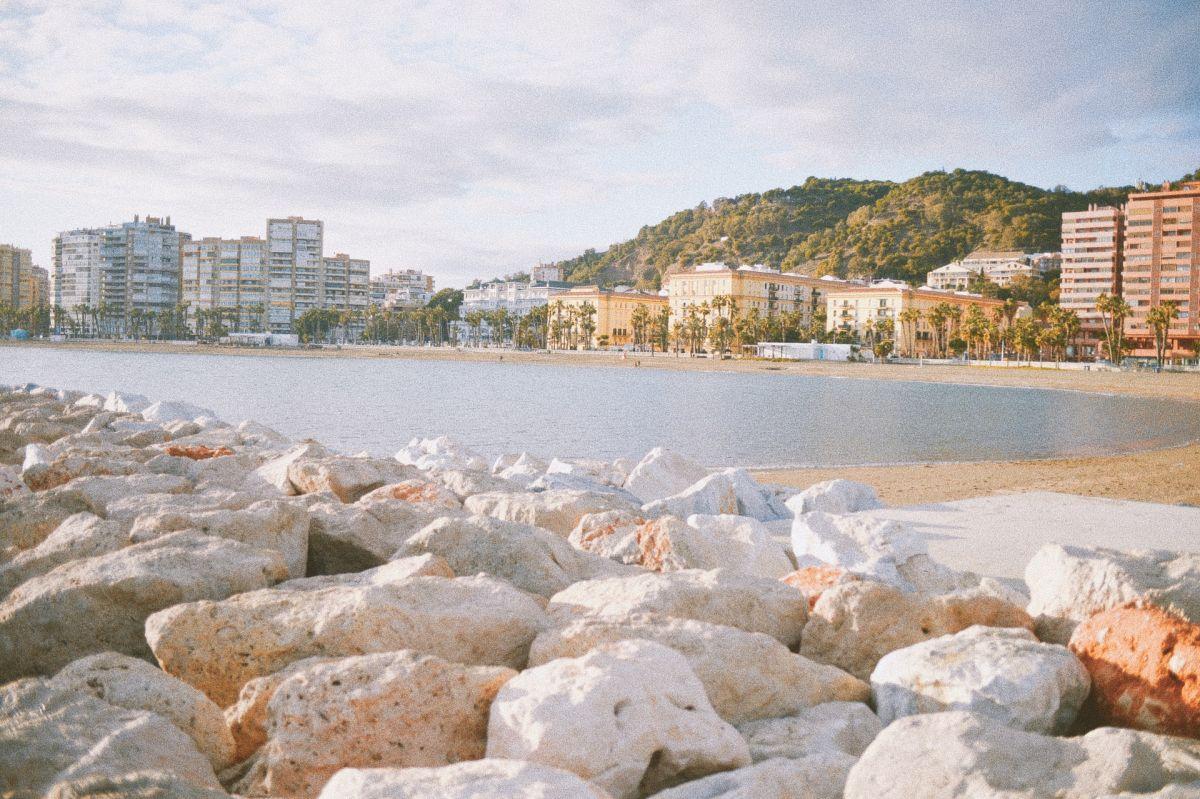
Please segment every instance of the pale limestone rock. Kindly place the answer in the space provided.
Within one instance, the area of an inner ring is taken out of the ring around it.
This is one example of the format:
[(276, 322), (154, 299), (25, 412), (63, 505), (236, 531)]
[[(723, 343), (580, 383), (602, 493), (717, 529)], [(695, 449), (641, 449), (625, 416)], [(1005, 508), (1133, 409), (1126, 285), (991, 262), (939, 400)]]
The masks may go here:
[(168, 532), (189, 529), (205, 534), (237, 541), (259, 548), (277, 551), (283, 556), (290, 578), (305, 576), (308, 554), (309, 514), (304, 509), (280, 500), (266, 500), (255, 503), (244, 509), (219, 509), (196, 513), (161, 511), (138, 516), (130, 531), (130, 539), (136, 543), (152, 540)]
[(308, 574), (332, 574), (357, 571), (383, 564), (411, 537), (439, 518), (460, 515), (461, 511), (409, 503), (401, 500), (379, 498), (365, 499), (348, 506), (336, 501), (319, 503), (310, 507), (309, 549)]
[(286, 576), (286, 567), (278, 553), (191, 532), (177, 532), (156, 540), (95, 557), (68, 562), (43, 575), (25, 581), (0, 603), (0, 681), (28, 675), (53, 673), (78, 657), (107, 650), (147, 658), (151, 655), (143, 634), (143, 621), (155, 611), (181, 603), (204, 599), (217, 599), (271, 585)]
[(524, 761), (489, 758), (436, 768), (373, 769), (343, 769), (332, 778), (321, 792), (320, 799), (466, 799), (611, 799), (607, 793), (567, 771)]
[(289, 470), (293, 463), (302, 460), (318, 459), (327, 457), (331, 454), (321, 445), (313, 441), (306, 441), (297, 444), (282, 454), (257, 468), (256, 475), (275, 488), (283, 495), (295, 495), (301, 493), (292, 483), (288, 476)]
[(642, 552), (638, 542), (638, 532), (648, 521), (639, 511), (617, 510), (583, 515), (568, 537), (568, 542), (577, 549), (599, 555), (621, 563), (630, 564), (641, 564)]
[(755, 763), (776, 758), (800, 759), (815, 753), (836, 751), (857, 759), (883, 728), (883, 722), (868, 706), (859, 702), (834, 701), (816, 705), (791, 716), (757, 720), (738, 725), (738, 729), (748, 743), (752, 759)]
[(824, 751), (799, 759), (776, 758), (734, 770), (715, 774), (654, 794), (652, 799), (841, 799), (844, 782), (856, 759), (839, 751)]
[(868, 680), (879, 659), (888, 653), (939, 636), (958, 632), (973, 625), (1032, 628), (1032, 621), (1023, 609), (1004, 600), (978, 591), (932, 596), (905, 592), (887, 584), (865, 580), (835, 585), (823, 591), (809, 615), (799, 652), (812, 660), (837, 666), (864, 680)]
[(181, 401), (159, 401), (151, 404), (141, 411), (142, 418), (149, 422), (154, 422), (162, 424), (179, 421), (189, 422), (199, 417), (217, 417), (214, 412), (205, 408), (189, 403)]
[(102, 407), (106, 412), (139, 414), (151, 405), (151, 401), (143, 395), (122, 392), (112, 391), (107, 396)]
[(845, 799), (977, 799), (1092, 799), (1103, 794), (1128, 792), (1140, 796), (1175, 783), (1186, 784), (1200, 780), (1200, 741), (1113, 728), (1099, 728), (1079, 738), (1057, 738), (1015, 729), (1000, 722), (970, 713), (958, 711), (905, 717), (883, 729), (852, 769), (846, 784)]
[(437, 479), (452, 492), (460, 501), (464, 501), (471, 496), (494, 492), (513, 492), (522, 490), (521, 486), (479, 470), (452, 469), (442, 471), (437, 475)]
[(726, 515), (710, 516), (696, 514), (687, 518), (687, 526), (700, 534), (689, 537), (688, 567), (705, 569), (724, 568), (765, 577), (779, 578), (793, 571), (792, 561), (772, 538), (763, 523), (751, 517)]
[(388, 459), (331, 456), (317, 459), (307, 458), (296, 459), (288, 467), (288, 479), (298, 493), (305, 494), (329, 490), (345, 503), (353, 503), (367, 493), (384, 485), (402, 482), (417, 476), (415, 471)]
[(709, 703), (702, 686), (680, 653), (656, 643), (634, 640), (605, 645), (579, 658), (555, 660), (519, 674), (504, 686), (494, 701), (487, 739), (487, 756), (527, 760), (572, 771), (620, 799), (642, 796), (708, 774), (750, 764), (748, 748), (735, 729), (719, 718)]
[(466, 666), (406, 650), (343, 658), (296, 669), (276, 687), (267, 705), (266, 742), (237, 790), (252, 795), (316, 796), (328, 780), (341, 768), (371, 766), (415, 767), (441, 766), (482, 757), (485, 751), (489, 710), (498, 690), (517, 673), (504, 667)]
[(803, 594), (779, 581), (725, 570), (688, 570), (668, 573), (650, 573), (588, 581), (577, 583), (552, 597), (547, 612), (562, 625), (584, 616), (620, 621), (636, 613), (649, 613), (726, 625), (752, 632), (761, 632), (771, 636), (790, 648), (797, 647), (807, 616), (807, 603)]
[(164, 772), (139, 770), (132, 773), (117, 775), (97, 774), (77, 779), (71, 779), (56, 784), (45, 794), (45, 799), (232, 799), (224, 790), (200, 786)]
[(558, 658), (580, 657), (598, 646), (625, 640), (648, 640), (667, 646), (683, 655), (703, 685), (710, 702), (722, 719), (737, 725), (752, 720), (793, 714), (807, 707), (836, 700), (867, 701), (870, 689), (864, 682), (836, 668), (814, 662), (793, 653), (772, 637), (719, 624), (651, 615), (636, 615), (622, 620), (583, 619), (540, 634), (532, 643), (529, 666), (538, 666)]
[(548, 598), (578, 581), (633, 571), (602, 557), (577, 550), (560, 537), (537, 527), (477, 515), (468, 517), (447, 517), (436, 520), (403, 543), (395, 553), (396, 558), (430, 553), (442, 556), (456, 574), (486, 573), (504, 580), (519, 588)]
[(1043, 640), (1065, 644), (1077, 624), (1095, 614), (1139, 599), (1173, 611), (1194, 623), (1200, 623), (1200, 555), (1160, 550), (1121, 550), (1046, 544), (1034, 556), (1026, 567), (1025, 578), (1031, 596), (1028, 611), (1037, 621), (1037, 632)]
[(545, 471), (547, 475), (558, 474), (577, 475), (590, 477), (603, 484), (618, 488), (623, 487), (628, 474), (628, 469), (623, 469), (620, 465), (597, 459), (567, 459), (553, 458), (547, 466)]
[(278, 590), (309, 591), (338, 586), (347, 586), (356, 587), (392, 584), (411, 577), (426, 576), (450, 578), (457, 576), (443, 557), (432, 554), (398, 558), (382, 565), (358, 572), (353, 572), (292, 579), (277, 584), (274, 588)]
[(957, 633), (937, 638), (888, 653), (879, 661), (870, 678), (873, 697), (878, 714), (886, 725), (903, 716), (952, 710), (970, 711), (1022, 730), (1057, 735), (1069, 731), (1090, 688), (1090, 677), (1076, 656), (1063, 646), (1041, 643), (1025, 628), (997, 628), (974, 626)]
[(236, 702), (224, 710), (225, 722), (233, 738), (235, 746), (234, 760), (239, 763), (254, 754), (267, 740), (268, 705), (277, 688), (292, 675), (306, 670), (315, 665), (336, 662), (343, 659), (336, 657), (312, 657), (296, 661), (277, 672), (250, 680), (241, 688)]
[(623, 487), (636, 496), (645, 504), (681, 493), (705, 477), (709, 473), (703, 466), (679, 454), (661, 447), (656, 447), (648, 452), (630, 471)]
[(99, 516), (109, 516), (108, 508), (121, 499), (130, 499), (136, 502), (138, 498), (150, 494), (179, 494), (191, 491), (192, 483), (187, 478), (160, 474), (132, 474), (123, 476), (85, 476), (74, 479), (68, 484), (52, 490), (69, 493), (84, 499), (91, 510)]
[(469, 497), (463, 505), (468, 512), (541, 527), (566, 538), (586, 514), (620, 510), (634, 511), (637, 507), (615, 495), (565, 490), (542, 491), (544, 492), (496, 493), (479, 494)]
[(22, 473), (22, 479), (30, 489), (37, 492), (49, 490), (64, 485), (80, 478), (91, 476), (123, 476), (141, 473), (146, 471), (145, 467), (139, 462), (109, 455), (66, 454), (57, 456), (50, 463), (38, 463)]
[(817, 511), (834, 514), (846, 514), (882, 508), (883, 504), (879, 499), (873, 487), (862, 483), (841, 479), (835, 479), (815, 484), (787, 500), (787, 506), (795, 516)]
[(495, 474), (502, 479), (508, 480), (522, 486), (528, 486), (544, 474), (547, 468), (546, 462), (523, 451), (510, 465)]
[(627, 502), (632, 506), (639, 506), (642, 502), (628, 491), (605, 483), (591, 475), (580, 472), (572, 473), (557, 472), (543, 474), (528, 484), (527, 489), (532, 492), (559, 490), (581, 491), (591, 493), (613, 495)]
[(503, 582), (484, 576), (454, 578), (412, 577), (382, 584), (333, 586), (314, 590), (268, 590), (242, 594), (223, 601), (180, 604), (151, 616), (146, 623), (146, 639), (163, 669), (202, 690), (222, 707), (232, 704), (248, 680), (276, 672), (297, 660), (314, 656), (342, 656), (410, 649), (470, 665), (501, 665), (519, 669), (526, 664), (530, 642), (547, 624), (544, 611), (533, 598)]
[(198, 750), (208, 758), (216, 772), (233, 764), (234, 740), (225, 723), (221, 709), (199, 691), (143, 660), (112, 652), (104, 652), (74, 661), (63, 668), (50, 681), (53, 686), (66, 690), (91, 694), (110, 704), (132, 710), (150, 711), (164, 717), (192, 738)]
[(24, 496), (28, 496), (31, 492), (14, 469), (4, 466), (0, 466), (0, 502), (9, 501)]
[(44, 679), (24, 679), (0, 687), (0, 786), (6, 796), (32, 799), (43, 796), (57, 783), (150, 770), (163, 771), (190, 785), (213, 789), (221, 788), (207, 758), (198, 751), (192, 739), (165, 718), (155, 713), (118, 707), (88, 694), (63, 689)]
[(35, 547), (54, 531), (61, 523), (74, 514), (93, 510), (81, 494), (68, 492), (44, 492), (24, 495), (7, 500), (0, 500), (0, 560), (11, 559), (23, 550)]
[(49, 466), (53, 460), (53, 456), (49, 452), (45, 446), (35, 443), (31, 443), (25, 446), (21, 469), (22, 474), (27, 471), (36, 467), (43, 466)]
[(489, 468), (487, 460), (455, 440), (445, 436), (434, 438), (412, 439), (407, 446), (396, 453), (395, 459), (402, 464), (414, 466), (422, 471), (437, 472), (454, 469), (463, 469), (475, 471), (485, 471)]
[(754, 517), (762, 522), (789, 517), (790, 513), (771, 490), (757, 483), (745, 469), (731, 468), (710, 474), (681, 492), (643, 505), (643, 510), (651, 516), (670, 515), (685, 518), (694, 514), (711, 515), (734, 515)]
[(130, 543), (128, 522), (104, 520), (88, 511), (70, 516), (57, 526), (52, 533), (36, 546), (20, 552), (7, 563), (0, 564), (0, 599), (26, 580), (42, 575), (65, 563), (83, 558), (93, 557), (121, 549)]
[(383, 486), (370, 492), (362, 497), (363, 503), (375, 500), (399, 500), (432, 509), (460, 510), (463, 505), (454, 492), (442, 485), (425, 480), (415, 479)]

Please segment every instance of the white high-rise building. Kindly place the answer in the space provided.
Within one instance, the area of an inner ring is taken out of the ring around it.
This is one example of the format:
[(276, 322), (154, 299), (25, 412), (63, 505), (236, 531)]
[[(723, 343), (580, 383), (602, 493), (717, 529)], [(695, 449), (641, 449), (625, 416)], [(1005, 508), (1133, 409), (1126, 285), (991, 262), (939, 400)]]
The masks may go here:
[(171, 225), (170, 218), (147, 217), (143, 220), (136, 216), (134, 221), (102, 228), (100, 300), (112, 316), (128, 320), (134, 311), (158, 313), (173, 310), (179, 300), (181, 243), (191, 240), (189, 234), (179, 232)]
[(323, 286), (323, 223), (318, 220), (308, 220), (295, 216), (267, 220), (268, 289), (268, 332), (292, 333), (294, 320), (308, 310), (321, 307)]
[(380, 308), (395, 309), (407, 309), (424, 307), (432, 297), (434, 286), (433, 277), (418, 270), (394, 270), (372, 277), (370, 281), (370, 303)]
[(222, 311), (222, 323), (232, 332), (260, 332), (264, 330), (267, 311), (267, 274), (266, 243), (262, 238), (247, 236), (239, 239), (208, 237), (185, 243), (182, 248), (182, 299), (187, 305), (187, 320), (193, 331), (197, 329), (198, 311)]
[(54, 240), (54, 258), (51, 276), (51, 306), (62, 311), (61, 318), (57, 311), (53, 323), (58, 328), (68, 327), (70, 318), (80, 327), (80, 332), (93, 333), (91, 316), (83, 309), (99, 307), (102, 264), (101, 251), (103, 236), (98, 230), (86, 229), (78, 229), (60, 233)]

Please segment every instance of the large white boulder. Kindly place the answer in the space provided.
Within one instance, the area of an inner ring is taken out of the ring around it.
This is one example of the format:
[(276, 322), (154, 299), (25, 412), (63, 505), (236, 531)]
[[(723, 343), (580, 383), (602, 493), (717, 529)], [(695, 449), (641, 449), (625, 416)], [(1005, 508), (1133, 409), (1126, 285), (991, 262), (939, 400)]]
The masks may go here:
[(936, 638), (886, 654), (876, 666), (870, 678), (875, 707), (885, 725), (903, 716), (952, 710), (964, 710), (979, 714), (1016, 728), (1046, 734), (1065, 734), (1072, 726), (1092, 683), (1082, 663), (1064, 646), (1040, 643), (1028, 629), (973, 626), (960, 632)]
[(474, 495), (466, 499), (463, 507), (471, 513), (492, 516), (502, 520), (519, 522), (544, 528), (564, 538), (568, 537), (584, 515), (617, 510), (635, 511), (637, 507), (615, 494), (567, 490), (549, 490), (540, 492), (524, 492), (516, 493), (498, 492)]
[(105, 652), (79, 659), (67, 665), (50, 680), (51, 686), (65, 690), (91, 694), (114, 706), (157, 713), (170, 721), (193, 740), (198, 750), (209, 759), (214, 770), (218, 772), (232, 764), (234, 755), (234, 741), (220, 708), (201, 692), (143, 660), (112, 652)]
[(738, 769), (715, 774), (655, 793), (651, 799), (842, 799), (842, 791), (846, 777), (856, 759), (843, 753), (826, 751), (796, 759), (778, 758), (764, 761)]
[(296, 462), (301, 460), (327, 457), (330, 453), (321, 445), (313, 441), (306, 441), (297, 444), (290, 449), (263, 464), (256, 469), (256, 475), (263, 480), (274, 487), (283, 495), (295, 495), (301, 492), (292, 483), (288, 476), (291, 465)]
[(58, 784), (136, 772), (159, 771), (171, 774), (184, 785), (215, 790), (221, 789), (209, 760), (198, 751), (192, 739), (159, 713), (130, 709), (98, 699), (93, 694), (74, 691), (37, 678), (16, 681), (0, 687), (0, 788), (6, 796), (32, 799), (50, 794)]
[(622, 468), (620, 464), (597, 459), (567, 459), (553, 458), (547, 466), (545, 473), (549, 475), (559, 474), (585, 476), (592, 478), (602, 484), (618, 488), (623, 487), (628, 475), (628, 470)]
[(834, 479), (815, 484), (787, 500), (786, 505), (796, 516), (812, 512), (822, 512), (834, 514), (846, 514), (875, 509), (884, 507), (873, 487), (862, 483), (841, 479)]
[(536, 667), (558, 658), (581, 656), (598, 646), (625, 640), (649, 640), (669, 647), (683, 655), (702, 684), (716, 712), (727, 721), (736, 725), (750, 720), (790, 715), (810, 706), (837, 700), (866, 701), (870, 694), (866, 683), (834, 667), (818, 664), (793, 653), (772, 637), (718, 624), (653, 615), (635, 615), (623, 620), (584, 619), (539, 634), (531, 646), (529, 664)]
[(430, 554), (442, 556), (456, 574), (486, 573), (507, 581), (519, 588), (548, 598), (577, 581), (634, 571), (600, 556), (577, 550), (561, 537), (537, 527), (477, 515), (468, 517), (446, 517), (436, 520), (408, 539), (397, 550), (394, 556), (403, 557)]
[(106, 520), (90, 512), (82, 512), (64, 519), (39, 545), (18, 553), (10, 561), (0, 564), (0, 599), (24, 581), (46, 573), (67, 562), (108, 553), (128, 545), (130, 524), (126, 521)]
[(639, 534), (648, 522), (639, 510), (618, 510), (583, 515), (568, 537), (568, 542), (575, 548), (602, 556), (621, 563), (641, 565), (643, 553), (639, 543)]
[(118, 413), (139, 414), (152, 404), (148, 398), (143, 395), (113, 391), (107, 395), (102, 406), (103, 410)]
[(694, 514), (687, 518), (687, 526), (697, 532), (699, 536), (693, 534), (689, 543), (692, 553), (688, 567), (705, 569), (722, 568), (768, 577), (778, 578), (790, 573), (794, 567), (791, 559), (772, 537), (763, 523), (751, 517), (730, 515), (708, 515)]
[(329, 491), (345, 503), (352, 503), (371, 491), (385, 485), (402, 482), (419, 476), (419, 472), (388, 459), (335, 456), (321, 458), (299, 458), (288, 464), (287, 478), (299, 494), (304, 494)]
[[(548, 465), (545, 461), (523, 451), (509, 464), (498, 471), (494, 470), (494, 475), (522, 486), (528, 486), (544, 474)], [(499, 460), (496, 465), (500, 465)]]
[(489, 758), (436, 768), (373, 769), (343, 769), (328, 782), (318, 799), (470, 799), (514, 799), (521, 796), (530, 799), (610, 799), (606, 793), (571, 772), (525, 761)]
[(266, 726), (267, 740), (249, 771), (237, 787), (238, 792), (251, 795), (316, 796), (333, 774), (345, 767), (384, 766), (442, 766), (483, 757), (490, 709), (497, 692), (517, 672), (503, 667), (466, 666), (406, 650), (343, 658), (314, 664), (293, 672), (277, 686), (268, 704)]
[(147, 659), (151, 654), (143, 634), (143, 621), (157, 610), (201, 599), (216, 600), (245, 591), (264, 588), (286, 577), (287, 569), (279, 553), (250, 547), (241, 543), (185, 531), (103, 555), (72, 561), (22, 583), (0, 603), (0, 681), (36, 674), (51, 674), (80, 656), (110, 650)]
[(528, 670), (509, 681), (496, 697), (488, 730), (487, 756), (520, 759), (565, 769), (591, 781), (618, 799), (631, 799), (707, 774), (750, 764), (747, 746), (735, 729), (717, 716), (686, 660), (675, 651), (652, 642), (634, 640), (602, 646), (581, 657), (559, 659)]
[(1113, 728), (1100, 728), (1078, 738), (1058, 738), (1016, 729), (995, 720), (972, 713), (957, 711), (904, 717), (891, 724), (878, 735), (851, 770), (845, 789), (845, 799), (975, 799), (1092, 799), (1108, 793), (1138, 798), (1172, 785), (1200, 781), (1200, 741)]
[(1032, 629), (1032, 621), (1022, 608), (998, 597), (976, 590), (933, 596), (905, 592), (884, 583), (865, 580), (838, 584), (824, 590), (810, 613), (799, 652), (812, 660), (837, 666), (866, 681), (879, 661), (887, 653), (976, 625)]
[(672, 515), (685, 518), (694, 514), (711, 515), (734, 515), (754, 517), (762, 522), (790, 517), (790, 513), (773, 491), (757, 483), (745, 469), (731, 468), (708, 475), (681, 492), (643, 505), (643, 510), (651, 516)]
[(435, 438), (414, 438), (402, 449), (396, 453), (395, 459), (402, 464), (414, 466), (422, 471), (433, 472), (455, 469), (463, 469), (477, 471), (487, 471), (489, 462), (479, 454), (467, 448), (455, 440), (445, 436)]
[(331, 574), (364, 570), (387, 562), (408, 539), (439, 518), (462, 515), (462, 511), (426, 504), (417, 504), (377, 496), (348, 505), (336, 501), (322, 502), (311, 505), (308, 510), (310, 520), (308, 569), (311, 574)]
[(1029, 613), (1037, 620), (1037, 631), (1041, 639), (1066, 644), (1076, 625), (1093, 615), (1138, 600), (1169, 609), (1195, 623), (1200, 623), (1200, 555), (1160, 550), (1126, 550), (1045, 544), (1034, 556), (1025, 569), (1025, 579), (1030, 591)]
[(191, 421), (201, 417), (216, 418), (216, 414), (210, 410), (184, 401), (159, 401), (151, 404), (141, 411), (141, 417), (147, 421), (163, 424), (175, 421)]
[(738, 724), (739, 731), (747, 741), (753, 761), (758, 762), (775, 758), (801, 759), (815, 753), (836, 751), (857, 759), (883, 728), (884, 724), (868, 706), (860, 702), (832, 701), (806, 708), (791, 716), (761, 719)]
[(529, 595), (497, 579), (481, 576), (457, 578), (409, 577), (383, 583), (338, 585), (308, 590), (268, 590), (242, 594), (223, 601), (179, 604), (151, 616), (146, 623), (146, 639), (163, 669), (195, 686), (224, 708), (235, 701), (242, 686), (251, 679), (276, 672), (294, 661), (313, 656), (342, 656), (409, 649), (470, 665), (501, 665), (519, 669), (525, 665), (531, 640), (548, 624), (540, 604)]
[(636, 496), (644, 503), (656, 501), (682, 492), (705, 477), (708, 472), (703, 466), (679, 454), (661, 447), (656, 447), (648, 452), (629, 474), (624, 483), (624, 488)]
[(726, 625), (753, 632), (763, 632), (792, 649), (799, 643), (807, 616), (807, 603), (803, 594), (780, 581), (726, 570), (687, 570), (674, 572), (654, 573), (579, 582), (552, 597), (547, 612), (561, 625), (585, 616), (621, 621), (636, 613), (650, 613)]

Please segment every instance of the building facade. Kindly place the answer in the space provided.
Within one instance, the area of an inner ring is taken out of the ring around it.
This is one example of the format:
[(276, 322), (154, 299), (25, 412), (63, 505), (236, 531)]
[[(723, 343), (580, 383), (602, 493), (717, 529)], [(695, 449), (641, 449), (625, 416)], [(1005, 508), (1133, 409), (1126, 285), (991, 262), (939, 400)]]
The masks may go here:
[(363, 315), (370, 303), (370, 260), (352, 258), (343, 252), (335, 255), (323, 258), (321, 289), (319, 301), (322, 308), (348, 312), (356, 315), (356, 323), (361, 328)]
[(64, 328), (73, 323), (81, 333), (88, 334), (93, 333), (91, 316), (84, 309), (98, 307), (100, 303), (100, 290), (102, 266), (101, 252), (103, 237), (99, 231), (90, 229), (77, 229), (60, 233), (54, 240), (54, 258), (51, 280), (52, 306), (55, 310), (54, 325), (58, 328)]
[(49, 271), (45, 268), (34, 265), (32, 268), (29, 282), (30, 286), (31, 302), (32, 306), (49, 306), (51, 302), (50, 282)]
[(560, 283), (564, 281), (564, 270), (560, 265), (554, 264), (540, 264), (530, 269), (530, 281), (536, 283)]
[(504, 309), (513, 317), (522, 317), (534, 308), (547, 305), (552, 298), (572, 287), (568, 284), (557, 282), (493, 281), (464, 289), (464, 298), (460, 310), (460, 316), (477, 311), (487, 312)]
[(930, 288), (938, 290), (959, 291), (964, 291), (968, 289), (972, 280), (979, 274), (963, 265), (959, 260), (933, 270), (927, 273), (926, 285)]
[(261, 332), (265, 329), (267, 310), (267, 269), (266, 242), (262, 238), (246, 236), (236, 240), (211, 237), (186, 242), (182, 247), (181, 284), (181, 300), (187, 304), (187, 320), (192, 329), (198, 331), (199, 311), (220, 312), (224, 326), (232, 332), (243, 333)]
[(550, 323), (552, 328), (558, 315), (570, 318), (566, 309), (574, 309), (576, 319), (582, 320), (581, 311), (587, 306), (594, 310), (590, 321), (594, 326), (587, 347), (594, 348), (601, 346), (602, 341), (609, 346), (621, 347), (638, 343), (648, 344), (652, 331), (648, 325), (641, 341), (636, 340), (634, 315), (637, 308), (645, 308), (651, 321), (656, 319), (664, 308), (670, 307), (668, 298), (660, 294), (639, 291), (625, 287), (603, 289), (596, 286), (578, 286), (556, 295), (550, 307)]
[(1016, 277), (1038, 277), (1060, 266), (1060, 253), (1041, 253), (1027, 254), (1020, 251), (999, 251), (977, 250), (963, 258), (927, 273), (927, 287), (938, 290), (967, 291), (975, 278), (982, 277), (1001, 287), (1009, 286)]
[(114, 317), (127, 320), (135, 313), (159, 313), (172, 311), (180, 299), (181, 245), (190, 240), (189, 234), (177, 231), (168, 217), (135, 217), (135, 221), (101, 228), (101, 247), (100, 304)]
[(16, 309), (28, 307), (35, 304), (32, 254), (30, 250), (7, 244), (0, 244), (0, 306)]
[[(916, 289), (897, 281), (884, 280), (865, 286), (846, 286), (831, 290), (826, 294), (828, 332), (845, 332), (862, 341), (868, 340), (883, 320), (890, 320), (893, 327), (896, 353), (917, 357), (933, 357), (937, 355), (937, 337), (928, 313), (943, 303), (965, 312), (972, 306), (979, 307), (990, 319), (1005, 306), (1003, 301), (963, 292), (940, 291), (927, 288)], [(917, 311), (920, 315), (913, 321), (905, 311)]]
[(763, 320), (785, 313), (799, 313), (801, 326), (811, 325), (816, 310), (821, 304), (824, 293), (832, 287), (842, 285), (840, 281), (782, 272), (761, 266), (732, 267), (722, 263), (704, 263), (693, 268), (668, 272), (664, 280), (672, 317), (683, 318), (690, 307), (705, 305), (711, 306), (716, 297), (731, 297), (736, 305), (736, 315), (741, 316), (755, 308)]
[(1130, 195), (1125, 210), (1125, 226), (1122, 253), (1121, 290), (1131, 309), (1125, 323), (1125, 334), (1132, 348), (1131, 355), (1146, 357), (1155, 355), (1154, 336), (1147, 319), (1150, 309), (1164, 302), (1174, 302), (1178, 310), (1178, 318), (1171, 322), (1168, 333), (1168, 355), (1192, 357), (1200, 341), (1200, 252), (1200, 218), (1200, 182), (1183, 184), (1178, 190), (1165, 184), (1162, 190)]
[(322, 288), (324, 227), (321, 221), (292, 217), (267, 219), (267, 322), (269, 333), (291, 333), (294, 321), (306, 311), (321, 307)]
[(370, 278), (370, 304), (379, 308), (392, 309), (411, 309), (424, 307), (432, 297), (434, 290), (434, 278), (418, 270), (407, 270), (392, 270)]
[(1059, 305), (1065, 309), (1074, 311), (1080, 319), (1079, 356), (1095, 357), (1100, 350), (1104, 324), (1095, 304), (1101, 294), (1118, 295), (1122, 292), (1123, 235), (1124, 215), (1120, 208), (1091, 205), (1087, 211), (1069, 212), (1062, 214), (1062, 249)]

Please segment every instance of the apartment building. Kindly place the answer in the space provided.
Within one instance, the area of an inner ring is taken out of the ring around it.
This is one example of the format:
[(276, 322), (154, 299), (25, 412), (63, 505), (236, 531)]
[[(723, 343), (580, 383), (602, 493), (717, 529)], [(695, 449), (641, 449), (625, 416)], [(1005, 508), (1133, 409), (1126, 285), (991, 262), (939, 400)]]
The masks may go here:
[(49, 270), (36, 265), (32, 267), (29, 281), (32, 306), (49, 306), (51, 301)]
[(181, 245), (190, 240), (190, 235), (176, 230), (169, 217), (135, 217), (134, 221), (100, 228), (100, 304), (106, 307), (113, 316), (128, 319), (134, 312), (157, 313), (173, 310), (180, 298), (179, 291), (181, 272)]
[(544, 282), (553, 283), (564, 281), (564, 270), (560, 265), (554, 264), (540, 264), (530, 269), (530, 278), (531, 282), (540, 283)]
[(352, 258), (343, 252), (323, 258), (323, 264), (319, 302), (322, 308), (343, 311), (361, 315), (370, 304), (370, 260)]
[(424, 307), (432, 297), (434, 289), (434, 278), (418, 270), (392, 270), (370, 278), (370, 304), (380, 308), (393, 309), (408, 309)]
[(460, 309), (460, 317), (475, 311), (492, 311), (504, 309), (512, 316), (520, 318), (534, 308), (547, 305), (554, 297), (571, 288), (569, 284), (555, 281), (551, 282), (497, 281), (499, 280), (464, 289), (464, 299)]
[(693, 268), (669, 271), (664, 280), (672, 316), (678, 318), (685, 316), (689, 307), (712, 303), (715, 297), (730, 297), (734, 300), (739, 317), (755, 308), (763, 320), (785, 313), (799, 313), (801, 326), (811, 325), (814, 310), (821, 304), (824, 293), (833, 287), (843, 285), (841, 281), (782, 272), (759, 265), (734, 267), (718, 262), (699, 264)]
[(61, 314), (56, 313), (53, 324), (60, 328), (68, 325), (68, 319), (73, 320), (84, 334), (93, 333), (90, 316), (83, 312), (83, 308), (94, 308), (100, 305), (100, 288), (103, 263), (101, 256), (103, 236), (97, 229), (76, 229), (60, 233), (54, 240), (54, 257), (51, 278), (51, 307), (60, 310)]
[(262, 332), (266, 326), (267, 306), (267, 256), (266, 241), (258, 237), (247, 236), (237, 239), (209, 237), (187, 242), (182, 246), (181, 279), (181, 298), (187, 305), (187, 319), (193, 330), (197, 329), (198, 311), (222, 311), (225, 326), (233, 332)]
[[(936, 356), (936, 337), (928, 316), (933, 308), (943, 303), (965, 311), (976, 305), (990, 318), (1004, 306), (1003, 301), (963, 292), (941, 291), (928, 288), (914, 288), (900, 281), (885, 280), (867, 285), (847, 285), (829, 290), (825, 297), (827, 313), (827, 332), (846, 332), (863, 341), (884, 320), (892, 320), (897, 353), (919, 357)], [(907, 320), (905, 310), (917, 310), (921, 315), (914, 321)]]
[(1082, 322), (1078, 356), (1095, 357), (1100, 350), (1103, 328), (1102, 318), (1096, 307), (1097, 298), (1102, 294), (1115, 295), (1122, 292), (1121, 280), (1123, 253), (1124, 215), (1120, 208), (1092, 205), (1086, 211), (1070, 212), (1062, 214), (1062, 249), (1059, 305), (1075, 312)]
[(938, 290), (963, 291), (968, 289), (972, 280), (977, 277), (978, 273), (962, 265), (961, 261), (955, 261), (933, 270), (927, 273), (926, 285), (930, 288)]
[(1000, 251), (976, 250), (963, 258), (927, 273), (927, 284), (929, 288), (940, 290), (967, 291), (975, 278), (982, 277), (1001, 287), (1009, 286), (1016, 277), (1035, 277), (1043, 275), (1048, 271), (1059, 268), (1060, 258), (1059, 253), (1039, 253), (1027, 254), (1020, 251)]
[(306, 311), (321, 307), (324, 229), (323, 222), (293, 216), (285, 218), (267, 219), (267, 315), (268, 333), (292, 333), (293, 322)]
[(32, 255), (30, 250), (7, 244), (0, 244), (0, 307), (7, 307), (17, 309), (28, 307), (35, 304), (33, 294), (34, 289)]
[[(599, 347), (603, 339), (610, 346), (624, 346), (636, 343), (634, 329), (634, 314), (639, 307), (647, 309), (651, 319), (656, 319), (664, 308), (669, 307), (669, 299), (662, 294), (644, 292), (625, 287), (603, 289), (593, 285), (575, 287), (556, 295), (551, 306), (550, 314), (552, 321), (561, 310), (572, 308), (578, 313), (586, 304), (596, 311), (590, 320), (595, 326), (588, 346)], [(646, 330), (647, 341), (651, 332)]]
[(1179, 315), (1169, 328), (1169, 355), (1191, 355), (1200, 342), (1200, 236), (1195, 235), (1200, 229), (1200, 182), (1183, 184), (1178, 190), (1165, 183), (1161, 190), (1130, 195), (1125, 210), (1124, 239), (1122, 243), (1121, 290), (1131, 309), (1125, 323), (1125, 333), (1135, 356), (1154, 356), (1154, 337), (1146, 319), (1150, 309), (1169, 300), (1177, 304)]

